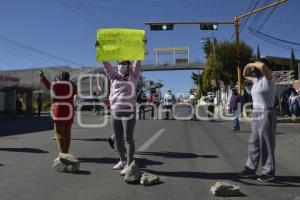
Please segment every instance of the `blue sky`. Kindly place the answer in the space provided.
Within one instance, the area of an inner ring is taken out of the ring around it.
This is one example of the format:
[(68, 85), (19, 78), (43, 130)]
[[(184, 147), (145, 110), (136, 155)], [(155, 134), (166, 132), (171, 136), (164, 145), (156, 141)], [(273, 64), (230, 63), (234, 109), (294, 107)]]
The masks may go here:
[[(107, 1), (85, 0), (1, 0), (0, 21), (1, 26), (0, 37), (0, 70), (17, 69), (45, 66), (68, 65), (75, 67), (81, 65), (100, 65), (95, 60), (95, 50), (93, 46), (96, 35), (96, 30), (100, 28), (121, 27), (143, 29), (147, 31), (149, 55), (145, 60), (154, 60), (152, 48), (169, 47), (190, 47), (192, 59), (200, 59), (205, 62), (202, 47), (201, 38), (211, 36), (211, 31), (201, 31), (197, 25), (176, 25), (174, 31), (158, 32), (160, 31), (151, 32), (144, 22), (169, 20), (173, 21), (194, 20), (233, 20), (234, 16), (241, 14), (254, 5), (256, 0), (228, 0), (224, 1), (218, 0), (150, 0), (146, 1), (138, 0), (113, 0)], [(299, 43), (300, 21), (300, 15), (299, 10), (300, 4), (299, 0), (290, 0), (278, 7), (266, 22), (261, 31), (276, 37)], [(193, 85), (190, 77), (192, 71), (180, 71), (176, 72), (154, 72), (144, 73), (145, 78), (156, 80), (163, 80), (164, 87), (163, 92), (171, 88), (176, 92), (188, 92)], [(251, 16), (242, 32), (242, 39), (254, 48), (260, 44), (261, 55), (269, 55), (289, 57), (291, 51), (267, 43), (249, 34), (247, 29), (256, 16)], [(229, 25), (220, 25), (218, 30), (213, 33), (218, 40), (231, 39), (234, 29)], [(51, 55), (52, 56), (44, 56), (26, 47), (22, 47), (10, 41), (18, 42)], [(256, 27), (263, 23), (265, 19), (272, 9), (270, 9), (258, 20)], [(257, 6), (261, 6), (266, 3), (276, 0), (260, 0)], [(296, 50), (296, 58), (300, 56)]]

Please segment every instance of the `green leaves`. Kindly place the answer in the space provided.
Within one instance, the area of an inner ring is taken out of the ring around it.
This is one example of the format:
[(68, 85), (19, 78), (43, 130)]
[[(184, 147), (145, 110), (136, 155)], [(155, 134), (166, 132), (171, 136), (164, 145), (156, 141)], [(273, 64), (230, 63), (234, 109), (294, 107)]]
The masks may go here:
[[(222, 81), (226, 84), (230, 84), (230, 82), (237, 82), (237, 75), (236, 48), (236, 42), (228, 41), (223, 41), (215, 44), (216, 62), (215, 66), (218, 80)], [(251, 47), (244, 42), (241, 42), (240, 47), (241, 51), (240, 52), (240, 63), (239, 63), (241, 67), (245, 66), (246, 64), (250, 62), (253, 56), (253, 51)], [(209, 55), (212, 54), (212, 42), (206, 42), (203, 48), (207, 56), (207, 65), (211, 62), (209, 59)]]
[[(213, 50), (213, 44), (211, 40), (207, 40), (204, 45), (203, 49), (206, 55), (206, 61), (205, 68), (203, 72), (199, 77), (198, 74), (192, 73), (192, 77), (191, 77), (198, 86), (197, 97), (207, 93), (209, 91), (213, 91), (217, 89), (220, 81), (222, 81), (225, 85), (229, 85), (237, 82), (237, 73), (236, 50), (236, 42), (226, 40), (221, 42), (214, 40), (215, 50), (215, 57)], [(240, 52), (239, 63), (242, 68), (247, 64), (252, 61), (253, 55), (253, 49), (249, 45), (244, 42), (241, 42), (240, 47)], [(216, 82), (216, 85), (212, 84)]]

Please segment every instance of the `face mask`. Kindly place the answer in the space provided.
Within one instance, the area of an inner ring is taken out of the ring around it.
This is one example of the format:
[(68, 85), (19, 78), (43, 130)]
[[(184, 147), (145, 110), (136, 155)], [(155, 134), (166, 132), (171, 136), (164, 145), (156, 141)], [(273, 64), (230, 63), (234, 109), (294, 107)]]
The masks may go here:
[(118, 67), (118, 71), (122, 74), (125, 74), (128, 70), (127, 66), (125, 65), (120, 65), (119, 63)]
[(263, 76), (260, 70), (256, 68), (254, 68), (253, 72), (253, 76), (257, 78), (259, 78)]

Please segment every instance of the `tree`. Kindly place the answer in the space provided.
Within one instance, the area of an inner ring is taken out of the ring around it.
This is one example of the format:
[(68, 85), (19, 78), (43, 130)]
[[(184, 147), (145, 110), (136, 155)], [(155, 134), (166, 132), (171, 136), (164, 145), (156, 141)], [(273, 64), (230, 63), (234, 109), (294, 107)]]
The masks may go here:
[(292, 71), (294, 75), (294, 79), (297, 80), (298, 80), (299, 76), (298, 78), (298, 64), (295, 57), (295, 56), (293, 48), (291, 52), (290, 65), (290, 71)]
[[(207, 39), (203, 46), (203, 49), (206, 56), (206, 60), (207, 59), (209, 54), (212, 53), (213, 53), (213, 45), (212, 40), (208, 39)], [(215, 48), (218, 44), (218, 43), (217, 39), (214, 38), (214, 42)]]
[[(204, 44), (203, 49), (206, 55), (206, 59), (207, 59), (203, 73), (199, 77), (196, 73), (192, 74), (192, 78), (198, 86), (197, 96), (199, 96), (213, 90), (218, 89), (218, 85), (219, 81), (223, 81), (225, 85), (236, 84), (237, 80), (237, 70), (236, 65), (237, 67), (236, 52), (236, 42), (228, 41), (217, 42), (215, 39), (215, 48), (216, 60), (213, 55), (213, 50), (212, 41), (209, 40)], [(241, 51), (239, 60), (239, 64), (242, 68), (253, 59), (253, 51), (251, 47), (245, 43), (241, 41), (240, 47)], [(215, 80), (217, 84), (217, 88), (212, 86), (212, 80)]]
[(217, 61), (214, 58), (213, 54), (211, 52), (208, 56), (207, 61), (205, 67), (205, 69), (201, 77), (201, 88), (203, 93), (208, 93), (206, 92), (211, 91), (215, 89), (212, 84), (213, 79), (215, 82), (217, 79), (216, 73), (217, 75), (220, 71), (219, 70)]
[(202, 82), (202, 74), (197, 74), (193, 72), (192, 71), (192, 75), (191, 77), (194, 82), (198, 87), (196, 91), (196, 98), (198, 99), (203, 95)]
[[(219, 72), (220, 74), (218, 75), (220, 79), (218, 80), (222, 80), (226, 85), (228, 85), (232, 82), (236, 83), (237, 81), (237, 73), (236, 46), (236, 42), (226, 41), (224, 41), (219, 43), (216, 49), (216, 57), (219, 64), (220, 69)], [(253, 51), (251, 47), (244, 42), (241, 42), (240, 47), (240, 53), (239, 64), (242, 68), (242, 71), (245, 65), (250, 62), (253, 57)]]

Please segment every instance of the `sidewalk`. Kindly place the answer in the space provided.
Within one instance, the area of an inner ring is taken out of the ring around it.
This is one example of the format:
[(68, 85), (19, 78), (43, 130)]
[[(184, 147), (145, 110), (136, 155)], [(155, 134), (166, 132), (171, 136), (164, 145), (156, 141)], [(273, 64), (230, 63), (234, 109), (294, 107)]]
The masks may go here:
[[(300, 117), (294, 119), (294, 118), (289, 116), (287, 117), (277, 116), (277, 123), (300, 123)], [(247, 117), (244, 116), (246, 116), (245, 114), (243, 115), (244, 117), (239, 119), (241, 120), (239, 121), (245, 121), (243, 122), (251, 121), (251, 119)], [(223, 115), (226, 117), (233, 117), (233, 115), (229, 113), (224, 113), (223, 111)]]
[[(28, 113), (12, 114), (4, 113), (0, 113), (0, 119), (6, 118), (4, 119), (11, 118), (20, 118), (33, 117), (37, 117), (37, 114), (33, 113)], [(41, 116), (48, 116), (51, 114), (48, 112), (41, 112)]]

